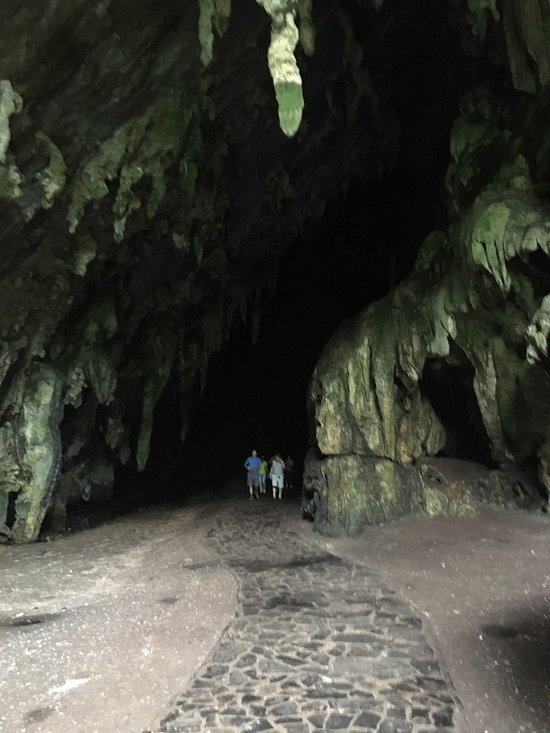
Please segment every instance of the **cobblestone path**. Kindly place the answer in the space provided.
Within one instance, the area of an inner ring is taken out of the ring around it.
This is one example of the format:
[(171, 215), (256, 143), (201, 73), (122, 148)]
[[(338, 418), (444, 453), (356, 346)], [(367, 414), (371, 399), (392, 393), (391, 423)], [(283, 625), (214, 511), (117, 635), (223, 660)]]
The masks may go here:
[(225, 564), (235, 573), (240, 585), (240, 612), (225, 631), (207, 666), (200, 671), (191, 687), (177, 699), (174, 709), (165, 717), (159, 730), (165, 733), (249, 733), (267, 731), (282, 733), (319, 733), (323, 731), (375, 731), (379, 733), (449, 733), (454, 730), (455, 696), (424, 637), (421, 620), (378, 576), (362, 566), (347, 564), (284, 526), (291, 508), (272, 499), (254, 503), (235, 502), (217, 519), (207, 536)]

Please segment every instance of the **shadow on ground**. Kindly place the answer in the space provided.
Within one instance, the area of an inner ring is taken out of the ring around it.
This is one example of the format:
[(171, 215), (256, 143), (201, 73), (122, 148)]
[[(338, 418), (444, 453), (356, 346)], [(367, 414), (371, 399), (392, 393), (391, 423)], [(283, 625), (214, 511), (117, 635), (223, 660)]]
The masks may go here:
[(497, 676), (503, 687), (503, 693), (515, 700), (517, 705), (523, 705), (541, 721), (548, 721), (541, 733), (550, 733), (550, 611), (545, 598), (532, 599), (531, 604), (499, 616), (495, 616), (496, 621), (484, 623), (479, 631), (493, 655), (495, 675), (499, 667), (504, 667), (506, 674), (502, 675), (502, 669)]

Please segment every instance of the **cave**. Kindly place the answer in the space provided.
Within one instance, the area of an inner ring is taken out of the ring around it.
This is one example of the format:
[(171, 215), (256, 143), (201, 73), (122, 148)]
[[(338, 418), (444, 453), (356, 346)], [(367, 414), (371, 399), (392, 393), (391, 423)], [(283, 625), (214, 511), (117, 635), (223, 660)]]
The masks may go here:
[(455, 364), (449, 364), (443, 360), (437, 359), (427, 363), (419, 386), (427, 397), (445, 428), (446, 441), (439, 454), (445, 457), (473, 461), (489, 466), (493, 466), (489, 441), (473, 389), (474, 371), (470, 364), (464, 359)]
[[(274, 272), (273, 292), (265, 295), (257, 336), (252, 333), (252, 323), (237, 316), (232, 337), (210, 361), (203, 394), (197, 386), (189, 433), (183, 446), (177, 445), (181, 425), (175, 382), (170, 383), (158, 404), (148, 466), (142, 476), (132, 468), (115, 488), (115, 499), (126, 493), (135, 497), (135, 489), (143, 478), (144, 486), (141, 501), (147, 500), (147, 491), (162, 475), (167, 499), (202, 491), (219, 491), (242, 475), (244, 456), (255, 446), (269, 457), (276, 451), (297, 457), (297, 488), (303, 461), (309, 446), (306, 397), (309, 380), (324, 345), (340, 324), (374, 301), (381, 299), (411, 272), (417, 251), (409, 242), (422, 242), (442, 212), (438, 211), (441, 170), (426, 170), (426, 180), (418, 186), (418, 177), (404, 167), (376, 185), (355, 180), (346, 193), (328, 205), (326, 213), (308, 238), (293, 241)], [(402, 209), (396, 220), (391, 197), (398, 189), (404, 198), (417, 182), (417, 190), (412, 202)], [(441, 128), (442, 146), (450, 130)], [(422, 217), (415, 213), (422, 200)], [(368, 246), (363, 232), (368, 231)]]
[(406, 5), (395, 0), (309, 2), (305, 0), (243, 0), (181, 4), (63, 1), (42, 12), (41, 4), (7, 0), (11, 21), (0, 30), (4, 60), (0, 85), (0, 281), (0, 538), (15, 542), (35, 541), (42, 527), (63, 527), (71, 510), (87, 516), (219, 491), (243, 478), (243, 459), (252, 448), (290, 453), (297, 459), (296, 484), (321, 532), (348, 533), (405, 515), (475, 512), (480, 487), (432, 485), (419, 468), (424, 458), (441, 456), (477, 462), (485, 468), (482, 503), (509, 507), (515, 502), (519, 472), (535, 507), (550, 487), (549, 380), (549, 157), (550, 16), (544, 0), (430, 0)]
[[(365, 730), (387, 733), (547, 730), (550, 696), (548, 659), (550, 432), (550, 4), (543, 0), (3, 0), (0, 39), (0, 642), (0, 729), (46, 733), (86, 730), (156, 733)], [(293, 486), (261, 492), (253, 453), (294, 458)]]

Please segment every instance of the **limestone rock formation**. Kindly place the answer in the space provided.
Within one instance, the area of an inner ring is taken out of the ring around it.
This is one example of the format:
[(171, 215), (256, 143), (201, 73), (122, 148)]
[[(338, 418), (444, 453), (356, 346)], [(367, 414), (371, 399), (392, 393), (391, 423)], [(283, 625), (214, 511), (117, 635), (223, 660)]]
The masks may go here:
[[(339, 333), (323, 354), (312, 383), (313, 439), (328, 481), (321, 514), (350, 528), (425, 507), (427, 494), (412, 467), (421, 455), (437, 453), (446, 443), (446, 427), (421, 383), (429, 362), (471, 365), (473, 386), (495, 463), (502, 467), (536, 461), (541, 482), (550, 488), (550, 443), (545, 416), (548, 403), (548, 287), (537, 262), (548, 252), (549, 72), (548, 11), (545, 0), (430, 0), (422, 9), (390, 0), (315, 2), (308, 0), (201, 0), (186, 3), (116, 0), (5, 0), (0, 35), (0, 434), (0, 539), (34, 541), (46, 516), (60, 524), (71, 503), (107, 501), (120, 467), (147, 468), (160, 400), (167, 390), (180, 409), (178, 438), (185, 439), (195, 398), (204, 387), (209, 359), (231, 336), (236, 318), (246, 320), (254, 337), (281, 257), (295, 236), (312, 231), (331, 199), (344, 192), (355, 177), (375, 182), (391, 170), (407, 141), (409, 114), (418, 116), (417, 90), (435, 101), (426, 107), (426, 119), (451, 106), (469, 63), (484, 70), (466, 96), (452, 134), (447, 178), (448, 215), (424, 246), (412, 276)], [(424, 53), (431, 20), (461, 46), (464, 68), (441, 70), (435, 56), (401, 79), (412, 53)], [(363, 497), (368, 484), (378, 509)]]
[[(473, 510), (479, 498), (469, 491), (453, 500), (426, 484), (421, 458), (438, 455), (447, 443), (446, 429), (426, 394), (423, 378), (431, 361), (468, 367), (472, 373), (471, 385), (494, 465), (511, 472), (535, 462), (542, 492), (528, 492), (530, 506), (540, 506), (549, 487), (549, 438), (547, 420), (550, 408), (547, 338), (548, 255), (550, 251), (550, 201), (547, 183), (550, 173), (546, 154), (550, 130), (545, 109), (545, 59), (532, 52), (540, 73), (532, 98), (514, 95), (498, 101), (487, 88), (466, 95), (450, 141), (451, 158), (446, 178), (450, 220), (448, 230), (435, 232), (425, 241), (412, 274), (389, 295), (344, 326), (327, 345), (313, 376), (310, 392), (311, 421), (316, 455), (314, 461), (322, 490), (306, 484), (306, 512), (315, 492), (321, 525), (341, 524), (346, 532), (411, 511), (431, 514)], [(523, 91), (517, 35), (508, 28), (511, 81)], [(535, 12), (537, 3), (526, 3), (514, 18), (519, 23), (527, 5)], [(502, 504), (502, 495), (494, 483), (492, 496), (495, 504)], [(491, 9), (496, 18), (496, 5), (484, 3), (477, 11)], [(513, 3), (504, 3), (508, 25)], [(518, 503), (524, 502), (523, 492), (517, 492)], [(535, 31), (529, 21), (524, 32)]]
[[(0, 95), (0, 409), (0, 525), (1, 537), (23, 542), (36, 539), (46, 512), (61, 523), (67, 506), (76, 501), (104, 501), (112, 493), (114, 470), (123, 465), (146, 467), (158, 400), (169, 382), (181, 409), (180, 436), (184, 440), (195, 395), (203, 387), (209, 358), (230, 337), (235, 320), (241, 316), (257, 329), (269, 276), (285, 248), (305, 222), (319, 220), (328, 198), (338, 193), (354, 175), (371, 175), (387, 166), (397, 143), (397, 127), (389, 107), (372, 119), (368, 112), (378, 93), (361, 85), (361, 60), (348, 38), (350, 17), (336, 6), (317, 9), (314, 23), (310, 1), (267, 2), (216, 0), (161, 4), (147, 0), (137, 7), (126, 0), (39, 2), (8, 0), (0, 33), (2, 52)], [(323, 62), (299, 71), (301, 50), (313, 55), (316, 29), (324, 35)], [(330, 91), (336, 87), (355, 102), (353, 110), (334, 104)], [(356, 75), (333, 76), (343, 64)]]

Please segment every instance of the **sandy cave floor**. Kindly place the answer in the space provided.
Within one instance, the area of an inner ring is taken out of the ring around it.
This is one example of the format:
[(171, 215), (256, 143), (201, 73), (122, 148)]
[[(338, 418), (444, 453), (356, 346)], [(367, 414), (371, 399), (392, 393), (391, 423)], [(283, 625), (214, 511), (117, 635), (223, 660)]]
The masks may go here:
[(235, 612), (236, 584), (230, 573), (220, 567), (218, 558), (201, 540), (205, 527), (200, 508), (177, 509), (147, 510), (90, 530), (32, 546), (0, 547), (0, 732), (5, 733), (107, 733), (122, 731), (137, 733), (159, 720), (171, 699), (187, 683), (206, 658)]
[(408, 518), (387, 526), (372, 529), (356, 540), (331, 540), (326, 544), (334, 553), (357, 559), (380, 571), (383, 577), (422, 614), (426, 621), (425, 629), (450, 674), (472, 733), (550, 733), (550, 516), (543, 514), (483, 510), (478, 518), (440, 518), (430, 519)]
[[(423, 618), (426, 637), (449, 674), (472, 733), (550, 733), (550, 520), (547, 515), (485, 511), (476, 519), (407, 519), (385, 527), (372, 528), (357, 539), (337, 540), (317, 536), (311, 524), (302, 521), (297, 503), (250, 503), (240, 499), (144, 511), (81, 533), (29, 546), (0, 548), (0, 730), (4, 733), (103, 733), (157, 730), (176, 699), (206, 663), (238, 611), (238, 577), (226, 563), (221, 548), (207, 539), (216, 521), (231, 513), (237, 528), (241, 513), (261, 531), (283, 531), (307, 548), (337, 556), (355, 567), (368, 566)], [(468, 730), (458, 708), (453, 730)]]

